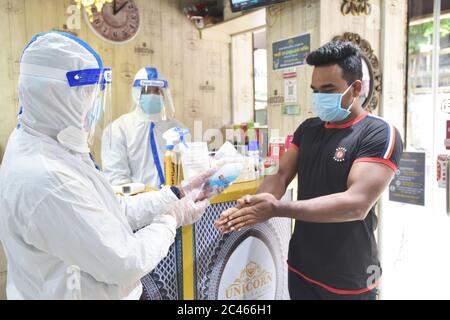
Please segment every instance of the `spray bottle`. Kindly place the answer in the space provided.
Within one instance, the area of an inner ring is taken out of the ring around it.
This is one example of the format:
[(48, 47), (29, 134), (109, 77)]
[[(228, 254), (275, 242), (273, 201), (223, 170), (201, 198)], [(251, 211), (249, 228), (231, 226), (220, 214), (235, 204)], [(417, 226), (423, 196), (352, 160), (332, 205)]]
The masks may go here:
[(180, 142), (186, 144), (185, 140), (185, 136), (189, 134), (189, 130), (181, 128), (175, 127), (166, 131), (163, 135), (163, 137), (166, 141), (166, 151), (164, 157), (164, 173), (167, 186), (175, 186), (179, 184), (183, 178), (182, 173), (181, 158), (178, 146)]

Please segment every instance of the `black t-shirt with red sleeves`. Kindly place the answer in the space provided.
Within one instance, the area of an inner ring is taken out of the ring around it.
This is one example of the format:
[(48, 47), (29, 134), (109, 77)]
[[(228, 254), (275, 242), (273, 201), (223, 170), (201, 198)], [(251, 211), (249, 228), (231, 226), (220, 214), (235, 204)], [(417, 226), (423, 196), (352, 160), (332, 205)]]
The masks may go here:
[[(306, 119), (295, 132), (292, 147), (299, 149), (298, 168), (298, 200), (305, 200), (347, 191), (347, 179), (353, 164), (360, 161), (382, 163), (396, 171), (403, 149), (401, 137), (397, 129), (381, 118), (365, 113), (352, 121), (339, 125), (324, 122), (318, 118)], [(368, 279), (380, 265), (374, 232), (377, 226), (377, 218), (373, 207), (364, 220), (344, 223), (312, 223), (296, 220), (294, 232), (290, 243), (288, 265), (291, 272), (332, 292), (339, 294), (353, 294), (368, 291)]]

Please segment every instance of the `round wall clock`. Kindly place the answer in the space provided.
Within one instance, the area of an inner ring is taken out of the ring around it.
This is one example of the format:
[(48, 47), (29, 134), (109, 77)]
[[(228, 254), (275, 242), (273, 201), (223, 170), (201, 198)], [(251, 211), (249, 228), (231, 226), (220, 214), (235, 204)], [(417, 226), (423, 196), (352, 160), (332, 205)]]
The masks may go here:
[(107, 41), (117, 44), (122, 44), (130, 41), (138, 34), (140, 26), (140, 19), (139, 10), (134, 0), (114, 0), (113, 2), (105, 4), (101, 12), (96, 11), (96, 9), (93, 9), (93, 22), (87, 21), (93, 31)]

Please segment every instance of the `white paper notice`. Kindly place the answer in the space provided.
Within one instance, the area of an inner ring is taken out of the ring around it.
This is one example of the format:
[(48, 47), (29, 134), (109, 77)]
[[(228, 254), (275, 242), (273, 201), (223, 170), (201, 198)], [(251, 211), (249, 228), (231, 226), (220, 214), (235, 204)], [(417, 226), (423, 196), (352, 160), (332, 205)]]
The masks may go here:
[(290, 78), (284, 80), (285, 84), (285, 103), (297, 103), (297, 78)]
[(187, 147), (180, 143), (180, 147), (182, 166), (183, 170), (184, 180), (192, 178), (210, 169), (210, 163), (209, 159), (207, 143), (205, 142), (190, 142), (192, 143), (187, 143)]

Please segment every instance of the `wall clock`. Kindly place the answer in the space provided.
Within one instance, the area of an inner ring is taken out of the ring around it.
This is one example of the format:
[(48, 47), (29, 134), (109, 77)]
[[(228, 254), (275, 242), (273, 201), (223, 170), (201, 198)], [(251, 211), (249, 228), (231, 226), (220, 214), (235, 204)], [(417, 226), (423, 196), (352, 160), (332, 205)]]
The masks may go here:
[(129, 42), (138, 34), (140, 27), (140, 17), (139, 10), (134, 0), (115, 0), (110, 3), (105, 4), (101, 12), (96, 11), (95, 7), (92, 11), (93, 15), (92, 23), (87, 18), (87, 22), (95, 33), (105, 40), (117, 44), (123, 44)]

